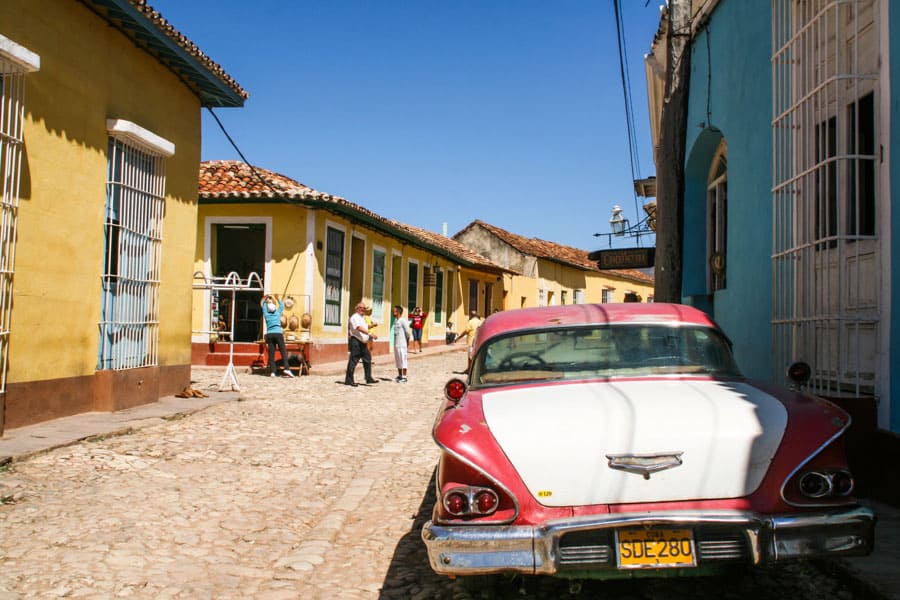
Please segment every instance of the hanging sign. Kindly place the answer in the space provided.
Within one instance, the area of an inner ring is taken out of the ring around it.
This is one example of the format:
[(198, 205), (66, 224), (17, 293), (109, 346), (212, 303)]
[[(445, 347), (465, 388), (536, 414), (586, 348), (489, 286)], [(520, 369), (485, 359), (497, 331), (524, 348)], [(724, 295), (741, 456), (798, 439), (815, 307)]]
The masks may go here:
[(629, 248), (627, 249), (620, 249), (600, 250), (592, 252), (587, 256), (591, 260), (596, 261), (597, 267), (602, 270), (650, 268), (654, 266), (655, 252), (655, 248)]

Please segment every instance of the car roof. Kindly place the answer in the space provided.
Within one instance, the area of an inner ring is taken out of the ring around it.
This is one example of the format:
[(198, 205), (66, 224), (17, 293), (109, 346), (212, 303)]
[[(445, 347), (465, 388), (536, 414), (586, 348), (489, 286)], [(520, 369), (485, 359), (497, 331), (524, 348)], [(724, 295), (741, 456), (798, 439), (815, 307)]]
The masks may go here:
[(719, 328), (704, 312), (690, 306), (667, 303), (604, 303), (602, 304), (574, 304), (533, 308), (512, 309), (495, 313), (485, 320), (479, 331), (478, 340), (482, 342), (496, 335), (516, 330), (573, 325), (641, 323), (652, 323), (672, 325), (693, 325)]

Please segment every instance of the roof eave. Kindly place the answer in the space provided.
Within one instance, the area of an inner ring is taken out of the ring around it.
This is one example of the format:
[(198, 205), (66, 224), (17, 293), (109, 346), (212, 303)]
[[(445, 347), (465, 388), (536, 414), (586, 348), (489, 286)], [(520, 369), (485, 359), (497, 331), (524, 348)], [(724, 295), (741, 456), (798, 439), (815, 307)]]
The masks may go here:
[(118, 29), (138, 46), (153, 56), (162, 64), (174, 72), (200, 99), (203, 106), (218, 107), (240, 107), (244, 105), (245, 97), (239, 93), (180, 46), (151, 21), (128, 0), (80, 0), (85, 4)]

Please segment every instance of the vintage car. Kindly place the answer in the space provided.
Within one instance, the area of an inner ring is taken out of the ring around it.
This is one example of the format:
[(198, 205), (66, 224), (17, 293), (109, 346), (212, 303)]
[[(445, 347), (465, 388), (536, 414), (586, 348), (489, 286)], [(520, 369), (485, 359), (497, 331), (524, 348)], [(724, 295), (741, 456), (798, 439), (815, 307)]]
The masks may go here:
[(422, 534), (434, 572), (454, 576), (505, 572), (552, 575), (578, 579), (713, 573), (728, 565), (764, 565), (783, 560), (870, 554), (876, 516), (854, 498), (854, 480), (845, 458), (842, 437), (851, 422), (847, 414), (831, 403), (786, 387), (749, 381), (737, 369), (727, 337), (703, 312), (680, 304), (620, 304), (568, 305), (505, 311), (490, 316), (477, 332), (468, 379), (448, 381), (432, 433), (441, 453), (436, 471), (436, 504)]

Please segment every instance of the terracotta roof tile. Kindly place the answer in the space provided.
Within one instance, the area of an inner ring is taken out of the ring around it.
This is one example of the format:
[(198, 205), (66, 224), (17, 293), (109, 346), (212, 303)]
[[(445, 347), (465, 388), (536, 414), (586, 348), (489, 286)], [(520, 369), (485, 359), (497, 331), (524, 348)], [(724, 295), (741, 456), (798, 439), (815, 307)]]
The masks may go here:
[[(600, 271), (595, 262), (589, 259), (587, 251), (564, 245), (535, 238), (528, 238), (511, 232), (479, 220), (475, 220), (456, 235), (476, 226), (484, 229), (513, 248), (526, 255), (569, 265), (591, 271)], [(636, 269), (603, 270), (608, 274), (632, 280), (639, 283), (650, 285), (654, 283), (654, 278)]]
[(417, 242), (427, 249), (438, 250), (457, 258), (463, 263), (498, 273), (511, 271), (496, 264), (457, 241), (448, 237), (381, 216), (360, 205), (340, 197), (318, 191), (290, 178), (266, 169), (251, 166), (239, 161), (220, 160), (201, 162), (199, 176), (199, 197), (203, 200), (237, 201), (258, 200), (282, 200), (306, 206), (332, 205), (333, 209), (357, 218), (361, 217), (391, 234), (398, 235)]

